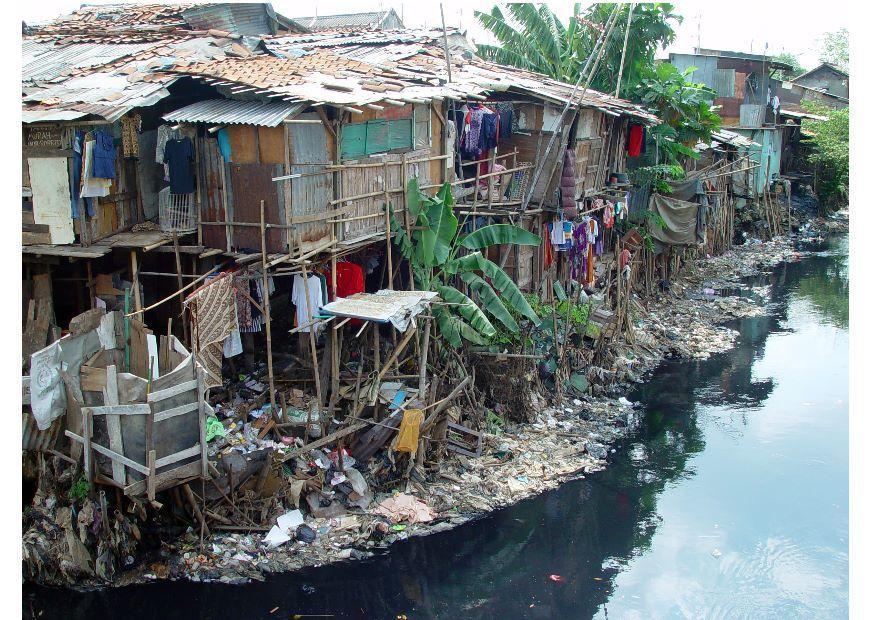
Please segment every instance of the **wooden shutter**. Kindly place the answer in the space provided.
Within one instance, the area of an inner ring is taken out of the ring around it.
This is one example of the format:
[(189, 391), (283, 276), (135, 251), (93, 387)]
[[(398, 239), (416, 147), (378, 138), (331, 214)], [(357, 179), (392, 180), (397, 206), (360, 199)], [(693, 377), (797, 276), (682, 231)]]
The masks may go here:
[(386, 152), (389, 148), (389, 125), (390, 121), (382, 120), (371, 120), (366, 123), (367, 129), (365, 153), (369, 155), (379, 153)]
[(359, 157), (365, 154), (366, 150), (367, 123), (356, 123), (344, 125), (341, 131), (341, 158), (346, 159)]
[(412, 119), (399, 119), (397, 120), (389, 121), (389, 149), (412, 148)]

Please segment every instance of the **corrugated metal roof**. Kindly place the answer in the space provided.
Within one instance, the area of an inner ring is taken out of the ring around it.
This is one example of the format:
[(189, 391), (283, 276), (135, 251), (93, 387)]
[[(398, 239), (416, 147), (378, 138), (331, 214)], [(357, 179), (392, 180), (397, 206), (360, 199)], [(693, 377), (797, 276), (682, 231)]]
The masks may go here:
[(760, 146), (760, 145), (748, 137), (738, 133), (724, 129), (716, 131), (712, 131), (712, 139), (717, 142), (737, 147), (742, 146)]
[(72, 120), (87, 116), (87, 113), (71, 110), (47, 109), (37, 109), (33, 110), (22, 110), (22, 123), (46, 122)]
[(49, 81), (57, 78), (74, 68), (86, 68), (100, 66), (129, 55), (136, 54), (157, 46), (162, 43), (113, 44), (85, 43), (61, 46), (39, 42), (33, 42), (23, 47), (22, 81)]
[[(380, 27), (383, 23), (394, 11), (390, 8), (388, 11), (368, 12), (319, 16), (301, 17), (295, 17), (290, 19), (310, 29), (317, 30), (321, 29), (332, 28), (365, 27)], [(396, 22), (400, 25), (400, 21), (395, 14), (392, 22)]]
[(243, 124), (273, 127), (278, 126), (285, 119), (298, 113), (306, 106), (302, 103), (280, 102), (265, 103), (252, 101), (238, 101), (226, 99), (215, 99), (195, 103), (164, 115), (162, 119), (172, 122), (198, 122), (222, 124)]
[[(226, 57), (225, 48), (231, 45), (226, 38), (198, 37), (159, 39), (143, 44), (77, 43), (55, 47), (31, 40), (23, 40), (23, 49), (32, 62), (24, 69), (22, 79), (24, 123), (52, 120), (70, 120), (91, 114), (100, 116), (109, 121), (116, 120), (134, 108), (150, 106), (169, 95), (168, 86), (179, 79), (179, 75), (169, 75), (162, 70), (184, 59), (191, 62)], [(49, 110), (54, 110), (57, 116), (52, 116)]]

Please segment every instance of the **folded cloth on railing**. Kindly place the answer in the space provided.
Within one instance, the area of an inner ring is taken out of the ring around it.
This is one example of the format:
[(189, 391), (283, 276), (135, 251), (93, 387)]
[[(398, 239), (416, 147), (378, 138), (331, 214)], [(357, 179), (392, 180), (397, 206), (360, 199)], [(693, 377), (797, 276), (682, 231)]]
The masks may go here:
[(228, 274), (224, 274), (198, 289), (186, 299), (185, 304), (190, 310), (193, 329), (193, 341), (196, 358), (203, 366), (206, 372), (205, 379), (205, 387), (221, 386), (221, 366), (224, 341), (234, 329), (238, 329), (233, 284), (233, 278)]

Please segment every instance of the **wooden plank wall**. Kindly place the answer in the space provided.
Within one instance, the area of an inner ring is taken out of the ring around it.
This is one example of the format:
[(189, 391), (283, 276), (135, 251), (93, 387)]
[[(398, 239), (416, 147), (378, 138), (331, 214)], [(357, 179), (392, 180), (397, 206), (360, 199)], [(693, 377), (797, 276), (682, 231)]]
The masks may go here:
[[(343, 241), (350, 241), (385, 232), (385, 217), (381, 217), (385, 200), (383, 195), (351, 201), (337, 206), (352, 205), (352, 210), (343, 216), (349, 220), (342, 224)], [(416, 177), (421, 185), (431, 184), (429, 161), (409, 165), (407, 178), (402, 182), (401, 154), (384, 154), (345, 163), (351, 164), (381, 162), (385, 158), (390, 162), (388, 170), (388, 188), (395, 191), (389, 196), (395, 210), (400, 209), (404, 199), (402, 192), (408, 179)], [(340, 173), (342, 197), (359, 195), (384, 190), (384, 168), (380, 166), (364, 168), (346, 168)], [(416, 159), (428, 157), (430, 152), (424, 149), (407, 153), (407, 159)], [(362, 216), (375, 216), (366, 218)]]

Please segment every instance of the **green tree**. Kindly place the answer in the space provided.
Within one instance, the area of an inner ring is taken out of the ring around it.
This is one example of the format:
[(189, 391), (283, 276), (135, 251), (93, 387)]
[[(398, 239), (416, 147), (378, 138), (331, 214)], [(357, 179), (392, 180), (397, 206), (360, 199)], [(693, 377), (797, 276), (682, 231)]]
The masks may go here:
[(645, 73), (636, 93), (637, 98), (656, 113), (663, 122), (650, 132), (660, 152), (660, 163), (676, 164), (682, 156), (699, 157), (693, 148), (698, 141), (710, 142), (712, 131), (720, 129), (721, 119), (714, 111), (711, 104), (717, 92), (703, 84), (688, 81), (695, 69), (691, 66), (682, 72), (667, 62), (648, 69)]
[(802, 127), (803, 141), (809, 148), (807, 159), (815, 174), (815, 187), (822, 210), (839, 208), (848, 204), (849, 187), (849, 108), (834, 110), (818, 102), (803, 100), (802, 105), (808, 112), (828, 117), (826, 121), (805, 120)]
[(790, 65), (791, 69), (789, 71), (785, 70), (783, 72), (783, 76), (786, 81), (802, 74), (806, 71), (801, 65), (796, 55), (788, 52), (784, 52), (773, 57), (773, 60), (779, 62)]
[[(391, 214), (391, 224), (400, 253), (410, 262), (417, 289), (438, 292), (447, 305), (435, 305), (433, 309), (442, 336), (452, 347), (461, 347), (463, 339), (481, 346), (498, 333), (487, 313), (514, 334), (520, 330), (508, 306), (518, 315), (537, 323), (538, 317), (517, 286), (501, 267), (486, 258), (481, 251), (493, 245), (508, 244), (537, 246), (542, 242), (540, 237), (522, 228), (507, 224), (488, 225), (465, 235), (452, 209), (453, 199), (450, 184), (445, 184), (433, 198), (421, 192), (415, 178), (408, 182), (407, 202), (415, 227), (409, 235)], [(479, 296), (479, 304), (457, 289), (453, 283), (457, 277)]]
[[(498, 41), (498, 45), (478, 44), (478, 54), (485, 59), (542, 73), (561, 81), (576, 83), (584, 66), (616, 5), (612, 3), (596, 3), (581, 12), (581, 3), (575, 3), (571, 17), (565, 25), (545, 4), (515, 3), (495, 5), (489, 13), (475, 11), (475, 17)], [(681, 24), (682, 16), (672, 13), (673, 5), (666, 3), (641, 3), (634, 6), (623, 69), (621, 96), (630, 96), (648, 66), (653, 64), (657, 50), (675, 40), (674, 24)], [(620, 69), (628, 13), (632, 4), (623, 4), (590, 88), (613, 94)]]
[(842, 28), (834, 32), (826, 33), (821, 40), (820, 58), (823, 62), (827, 62), (837, 66), (846, 72), (849, 70), (849, 47), (848, 32), (847, 28)]

